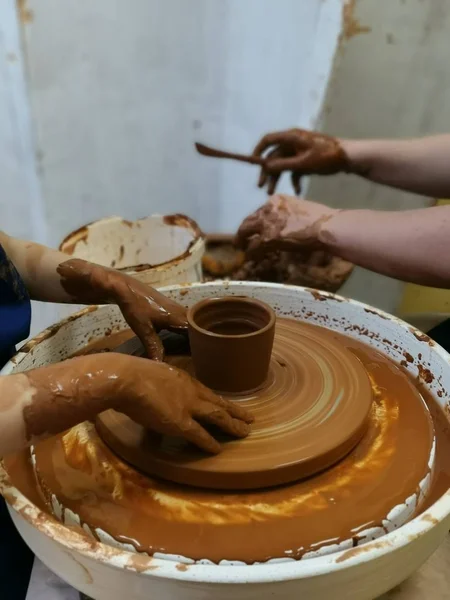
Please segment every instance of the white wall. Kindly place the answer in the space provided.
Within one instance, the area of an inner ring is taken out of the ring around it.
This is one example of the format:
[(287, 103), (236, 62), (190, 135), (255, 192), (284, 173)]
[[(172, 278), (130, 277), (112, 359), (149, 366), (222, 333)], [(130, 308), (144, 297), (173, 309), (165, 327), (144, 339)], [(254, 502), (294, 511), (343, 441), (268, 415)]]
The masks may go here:
[(154, 212), (185, 212), (195, 217), (206, 230), (233, 230), (244, 215), (263, 201), (265, 196), (254, 187), (257, 174), (254, 168), (199, 158), (192, 145), (196, 139), (238, 150), (249, 151), (266, 129), (314, 123), (320, 109), (340, 29), (341, 0), (277, 0), (187, 0), (63, 0), (33, 0), (27, 3), (34, 15), (32, 22), (24, 25), (26, 58), (29, 72), (29, 86), (51, 242), (56, 244), (63, 235), (80, 224), (112, 213), (134, 218)]
[[(340, 29), (342, 0), (245, 0), (131, 0), (28, 0), (16, 4), (22, 9), (17, 20), (15, 0), (0, 0), (0, 166), (2, 227), (10, 233), (56, 246), (65, 234), (83, 224), (106, 215), (119, 214), (131, 219), (157, 212), (184, 212), (196, 218), (206, 230), (232, 231), (246, 214), (266, 199), (263, 192), (255, 188), (257, 173), (254, 168), (201, 158), (194, 152), (193, 143), (196, 139), (242, 151), (250, 150), (263, 131), (295, 125), (313, 126), (321, 108)], [(33, 332), (57, 319), (56, 309), (34, 306)]]

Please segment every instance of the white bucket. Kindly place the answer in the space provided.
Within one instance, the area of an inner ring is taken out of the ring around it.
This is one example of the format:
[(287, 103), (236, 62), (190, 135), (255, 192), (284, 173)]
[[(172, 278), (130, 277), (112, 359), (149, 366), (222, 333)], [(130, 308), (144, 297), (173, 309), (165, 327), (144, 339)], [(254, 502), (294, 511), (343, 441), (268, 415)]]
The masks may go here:
[(205, 248), (204, 237), (196, 223), (184, 215), (174, 215), (166, 216), (154, 215), (133, 222), (117, 217), (110, 217), (89, 224), (68, 235), (60, 245), (60, 250), (74, 257), (94, 262), (101, 265), (120, 269), (155, 287), (180, 283), (190, 283), (202, 280), (201, 261)]
[[(201, 263), (205, 248), (204, 236), (196, 223), (189, 218), (182, 215), (153, 215), (133, 222), (114, 216), (93, 222), (69, 234), (61, 243), (59, 249), (74, 258), (79, 258), (105, 266), (119, 269), (156, 288), (179, 283), (192, 283), (202, 281), (203, 276)], [(63, 318), (81, 309), (80, 305), (59, 305), (58, 318)]]
[[(265, 563), (245, 566), (202, 564), (193, 564), (179, 570), (177, 561), (141, 556), (88, 539), (73, 528), (69, 528), (44, 513), (11, 484), (7, 473), (0, 464), (0, 491), (8, 500), (13, 519), (22, 536), (42, 561), (57, 574), (79, 590), (96, 600), (146, 600), (151, 597), (160, 600), (257, 600), (303, 598), (309, 600), (372, 600), (410, 576), (431, 556), (448, 534), (450, 519), (450, 490), (421, 515), (381, 538), (352, 551), (342, 551), (298, 561)], [(304, 288), (271, 284), (241, 282), (215, 283), (167, 288), (163, 291), (182, 304), (191, 305), (203, 298), (243, 294), (269, 303), (280, 316), (289, 315), (296, 319), (328, 324), (331, 329), (343, 332), (372, 346), (399, 362), (404, 360), (403, 350), (407, 349), (414, 362), (407, 362), (406, 367), (413, 377), (417, 376), (419, 361), (426, 361), (435, 379), (423, 384), (441, 407), (447, 408), (450, 386), (450, 370), (449, 355), (410, 326), (394, 317), (360, 303), (333, 295)], [(97, 309), (90, 308), (42, 334), (4, 368), (3, 374), (13, 373), (59, 361), (82, 349), (94, 332), (101, 337), (112, 328), (126, 326), (116, 306), (104, 306)], [(421, 580), (429, 598), (439, 597), (432, 590), (430, 580), (425, 577)]]

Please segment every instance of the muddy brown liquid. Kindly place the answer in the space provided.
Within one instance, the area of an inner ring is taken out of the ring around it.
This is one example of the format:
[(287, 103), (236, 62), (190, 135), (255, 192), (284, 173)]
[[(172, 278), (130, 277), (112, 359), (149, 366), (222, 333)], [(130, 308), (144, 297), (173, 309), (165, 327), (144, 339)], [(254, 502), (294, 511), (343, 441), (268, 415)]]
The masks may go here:
[[(361, 360), (379, 392), (374, 405), (374, 417), (366, 435), (354, 451), (335, 467), (311, 479), (284, 487), (254, 492), (219, 492), (191, 489), (143, 476), (115, 456), (103, 443), (92, 427), (87, 440), (72, 433), (55, 437), (40, 444), (35, 451), (41, 478), (38, 492), (27, 452), (8, 458), (5, 463), (15, 485), (34, 502), (51, 512), (49, 501), (53, 492), (63, 506), (72, 509), (92, 530), (99, 526), (119, 541), (132, 544), (138, 551), (180, 554), (197, 559), (206, 558), (218, 562), (223, 559), (235, 559), (250, 563), (281, 556), (299, 558), (307, 551), (317, 549), (325, 539), (333, 544), (350, 537), (358, 545), (360, 530), (378, 526), (397, 500), (415, 493), (417, 484), (413, 473), (425, 469), (428, 428), (417, 387), (397, 366), (373, 349), (349, 338), (336, 334)], [(437, 441), (435, 470), (431, 489), (421, 511), (439, 498), (450, 486), (450, 426), (442, 411), (423, 390), (422, 395), (432, 414)], [(128, 335), (122, 332), (119, 340), (113, 336), (95, 343), (87, 349), (100, 351), (114, 347)], [(374, 442), (381, 437), (384, 441), (381, 451), (373, 455)], [(361, 462), (361, 468), (356, 475), (350, 466)], [(390, 420), (376, 418), (377, 411)]]

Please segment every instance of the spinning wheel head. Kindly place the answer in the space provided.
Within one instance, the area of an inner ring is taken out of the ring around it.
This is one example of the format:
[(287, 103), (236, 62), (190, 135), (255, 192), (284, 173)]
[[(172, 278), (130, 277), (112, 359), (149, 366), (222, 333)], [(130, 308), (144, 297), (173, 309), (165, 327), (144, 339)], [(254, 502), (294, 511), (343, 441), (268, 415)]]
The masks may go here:
[[(267, 350), (272, 345), (267, 342), (263, 355), (268, 367), (256, 391), (232, 395), (232, 399), (250, 410), (256, 418), (249, 437), (243, 440), (229, 440), (225, 442), (223, 452), (216, 456), (207, 456), (184, 441), (153, 435), (123, 415), (110, 411), (100, 416), (97, 427), (104, 441), (121, 457), (145, 473), (192, 486), (222, 489), (255, 489), (283, 484), (314, 475), (339, 461), (355, 447), (364, 435), (369, 419), (373, 394), (370, 380), (363, 365), (353, 351), (346, 347), (346, 337), (323, 328), (280, 317), (276, 325), (272, 356)], [(228, 337), (207, 328), (223, 331), (220, 319), (210, 319), (212, 312), (198, 313), (191, 309), (190, 319), (197, 317), (201, 334), (209, 342)], [(194, 374), (201, 356), (203, 339), (197, 347), (190, 330), (192, 356), (169, 357), (169, 362)], [(268, 338), (272, 323), (271, 314), (261, 303), (257, 333), (263, 331)], [(242, 341), (252, 337), (251, 333), (242, 334), (235, 331), (229, 338), (235, 345), (230, 361), (235, 359)], [(214, 316), (221, 315), (224, 308), (217, 300), (196, 306), (212, 307)], [(245, 299), (234, 298), (241, 311), (232, 314), (245, 315), (248, 307)], [(254, 355), (249, 352), (239, 354), (239, 361), (256, 361), (257, 347)], [(211, 361), (212, 349), (207, 344), (204, 348), (206, 366)], [(216, 377), (223, 376), (219, 368)]]

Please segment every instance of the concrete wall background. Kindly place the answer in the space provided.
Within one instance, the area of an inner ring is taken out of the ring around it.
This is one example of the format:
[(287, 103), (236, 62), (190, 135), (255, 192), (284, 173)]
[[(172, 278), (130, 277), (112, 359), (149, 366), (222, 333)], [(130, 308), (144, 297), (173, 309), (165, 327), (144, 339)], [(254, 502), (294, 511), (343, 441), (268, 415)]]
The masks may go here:
[[(343, 137), (365, 138), (378, 137), (409, 137), (450, 131), (450, 69), (448, 59), (448, 46), (450, 38), (450, 5), (447, 0), (435, 0), (428, 2), (421, 0), (391, 0), (385, 3), (374, 0), (359, 0), (353, 3), (353, 25), (347, 28), (350, 33), (359, 27), (369, 27), (370, 31), (342, 39), (327, 93), (321, 125), (323, 131)], [(312, 178), (308, 193), (310, 198), (345, 208), (362, 207), (397, 210), (424, 206), (430, 203), (430, 199), (388, 189), (347, 175), (327, 179)], [(404, 284), (358, 268), (345, 286), (342, 293), (392, 312), (396, 310)]]
[[(192, 146), (195, 139), (244, 151), (251, 148), (266, 128), (283, 128), (295, 123), (308, 127), (317, 123), (340, 31), (342, 0), (279, 0), (221, 0), (135, 0), (131, 3), (115, 0), (16, 0), (0, 0), (0, 166), (2, 225), (9, 233), (57, 245), (66, 233), (87, 222), (116, 213), (131, 219), (154, 213), (184, 212), (197, 219), (206, 230), (232, 231), (246, 214), (265, 200), (264, 193), (255, 188), (256, 169), (197, 157)], [(34, 306), (33, 331), (38, 331), (58, 317), (57, 308)]]
[(130, 219), (158, 212), (184, 212), (197, 219), (206, 230), (231, 230), (265, 198), (255, 187), (256, 168), (199, 158), (192, 144), (197, 139), (235, 149), (251, 149), (263, 130), (298, 123), (311, 126), (319, 115), (340, 31), (341, 0), (311, 0), (305, 3), (294, 0), (224, 0), (215, 3), (208, 0), (133, 0), (132, 4), (117, 0), (32, 0), (27, 3), (34, 17), (23, 27), (32, 111), (35, 126), (43, 194), (45, 199), (50, 243), (57, 243), (63, 234), (88, 221), (111, 214), (125, 215)]

